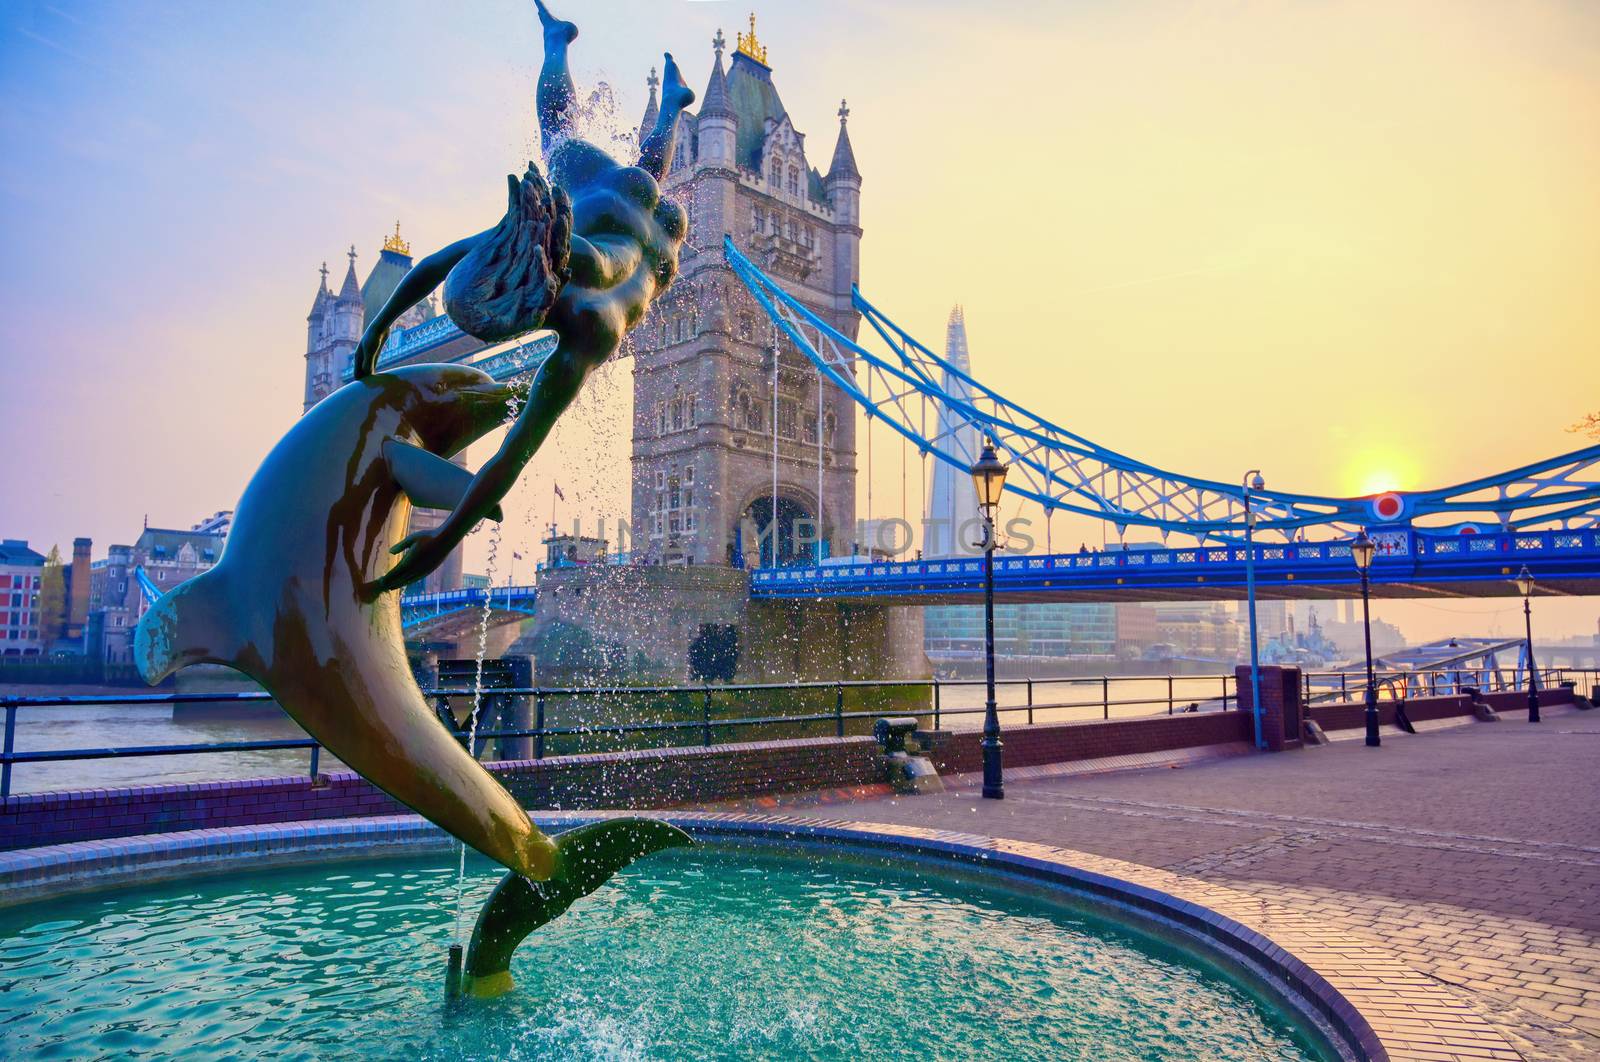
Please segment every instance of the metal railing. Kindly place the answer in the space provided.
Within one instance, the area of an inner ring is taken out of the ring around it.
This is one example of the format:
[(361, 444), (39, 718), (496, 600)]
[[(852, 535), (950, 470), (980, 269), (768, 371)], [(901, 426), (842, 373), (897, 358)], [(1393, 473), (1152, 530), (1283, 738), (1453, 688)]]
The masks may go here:
[[(1519, 667), (1469, 667), (1449, 666), (1444, 668), (1379, 670), (1375, 677), (1380, 701), (1422, 697), (1458, 695), (1472, 687), (1485, 694), (1527, 690), (1527, 670)], [(1305, 705), (1319, 705), (1363, 702), (1367, 677), (1363, 670), (1328, 672), (1302, 672), (1302, 695)], [(1574, 681), (1582, 691), (1600, 675), (1600, 670), (1562, 667), (1534, 669), (1541, 689), (1552, 688), (1564, 681)]]
[[(528, 740), (534, 759), (543, 759), (560, 739), (650, 739), (634, 748), (684, 747), (655, 739), (677, 734), (692, 735), (691, 744), (713, 746), (719, 730), (733, 736), (757, 730), (817, 729), (842, 738), (856, 721), (877, 719), (887, 714), (914, 715), (936, 731), (957, 718), (983, 715), (982, 679), (925, 679), (724, 685), (485, 688), (479, 718), (510, 697), (524, 700), (533, 726), (488, 725), (477, 730), (474, 754), (481, 756), (491, 741)], [(1204, 676), (1107, 676), (996, 680), (998, 711), (1003, 727), (1237, 709), (1239, 696), (1233, 674)], [(0, 756), (0, 800), (10, 796), (15, 765), (237, 752), (303, 750), (309, 754), (308, 777), (318, 777), (322, 745), (311, 737), (177, 744), (26, 750), (15, 748), (20, 711), (63, 707), (271, 702), (265, 692), (184, 694), (0, 697), (4, 728)], [(1452, 668), (1438, 672), (1384, 672), (1379, 686), (1391, 698), (1401, 694), (1395, 680), (1419, 682), (1407, 696), (1450, 694), (1472, 685), (1487, 693), (1525, 688), (1525, 671), (1508, 677), (1491, 669)], [(557, 704), (611, 701), (616, 706), (643, 700), (675, 717), (609, 722), (592, 718), (565, 723), (555, 720)], [(1363, 672), (1307, 672), (1303, 679), (1306, 703), (1357, 702), (1365, 693)], [(765, 715), (719, 714), (718, 703), (737, 708), (764, 695), (817, 704), (826, 708)], [(423, 692), (464, 745), (469, 733), (449, 715), (450, 699), (474, 697), (472, 688), (434, 688)], [(1576, 680), (1583, 690), (1600, 682), (1600, 669), (1548, 668), (1536, 672), (1543, 687)], [(847, 700), (869, 701), (875, 692), (885, 702), (873, 707), (847, 707)], [(958, 704), (962, 691), (977, 691)]]
[[(983, 715), (983, 679), (923, 679), (722, 685), (485, 688), (482, 699), (474, 754), (481, 756), (491, 741), (531, 740), (533, 759), (544, 759), (553, 744), (581, 745), (607, 740), (635, 748), (682, 746), (670, 737), (689, 734), (691, 744), (715, 745), (719, 732), (730, 737), (762, 730), (790, 736), (810, 730), (843, 738), (853, 725), (887, 715), (913, 715), (936, 731), (959, 719)], [(1001, 723), (1010, 726), (1228, 709), (1238, 706), (1233, 675), (1206, 676), (1113, 676), (997, 680)], [(179, 755), (302, 750), (309, 754), (308, 777), (318, 776), (322, 745), (311, 737), (85, 748), (17, 750), (17, 721), (21, 711), (71, 707), (262, 703), (273, 699), (265, 692), (0, 697), (5, 735), (0, 750), (0, 800), (10, 796), (16, 765)], [(622, 708), (647, 702), (626, 721), (603, 721), (590, 716), (563, 722), (560, 709), (599, 700)], [(465, 745), (469, 732), (448, 713), (451, 699), (473, 697), (472, 689), (445, 687), (423, 691), (441, 719)], [(490, 720), (509, 697), (523, 700), (532, 726), (494, 725)], [(728, 713), (764, 697), (785, 700), (802, 708), (775, 714)], [(648, 743), (625, 744), (643, 737)]]

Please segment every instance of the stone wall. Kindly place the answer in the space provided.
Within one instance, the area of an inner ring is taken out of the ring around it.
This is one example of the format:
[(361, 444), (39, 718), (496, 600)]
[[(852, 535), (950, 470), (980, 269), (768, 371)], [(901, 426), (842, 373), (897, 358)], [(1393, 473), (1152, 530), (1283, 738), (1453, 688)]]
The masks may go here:
[(668, 682), (686, 680), (688, 649), (703, 623), (731, 624), (739, 629), (740, 653), (736, 682), (751, 683), (870, 679), (879, 680), (928, 678), (932, 671), (923, 652), (922, 609), (814, 601), (751, 601), (746, 571), (720, 566), (593, 566), (541, 572), (538, 615), (516, 653), (537, 639), (540, 632), (556, 622), (583, 628), (600, 640), (621, 643), (630, 659), (636, 652), (664, 667), (659, 677)]

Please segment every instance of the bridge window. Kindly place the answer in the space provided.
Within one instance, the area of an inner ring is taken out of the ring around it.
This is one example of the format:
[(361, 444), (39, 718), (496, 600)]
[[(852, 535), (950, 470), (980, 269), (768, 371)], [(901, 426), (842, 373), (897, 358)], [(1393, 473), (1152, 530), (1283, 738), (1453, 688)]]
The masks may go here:
[(743, 340), (753, 340), (754, 322), (752, 316), (747, 313), (742, 313), (739, 318), (739, 338)]
[(836, 417), (832, 410), (828, 410), (824, 417), (824, 436), (825, 442), (831, 445), (834, 439), (836, 428)]
[(796, 434), (797, 406), (793, 399), (780, 399), (778, 406), (778, 418), (777, 431), (780, 436), (786, 438), (794, 438)]
[(791, 195), (799, 195), (799, 188), (798, 169), (791, 165), (788, 169), (788, 190)]
[(764, 233), (766, 226), (766, 213), (763, 208), (756, 206), (753, 212), (753, 228), (756, 233)]
[(807, 414), (803, 419), (803, 440), (807, 443), (813, 443), (817, 442), (817, 420), (815, 415)]
[(776, 188), (781, 186), (782, 178), (782, 165), (780, 159), (775, 153), (771, 160), (769, 172), (769, 182)]
[(696, 397), (692, 395), (686, 399), (686, 422), (688, 426), (692, 428), (697, 424), (696, 409)]
[(665, 435), (667, 432), (667, 415), (665, 403), (658, 403), (657, 410), (657, 431), (658, 435)]

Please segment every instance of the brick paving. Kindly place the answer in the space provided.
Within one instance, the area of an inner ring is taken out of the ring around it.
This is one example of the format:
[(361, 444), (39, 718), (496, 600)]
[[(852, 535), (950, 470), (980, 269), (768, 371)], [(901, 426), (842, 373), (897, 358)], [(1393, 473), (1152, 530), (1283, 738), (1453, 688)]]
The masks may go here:
[(1378, 751), (1354, 741), (1275, 755), (1236, 757), (1124, 773), (1018, 777), (1010, 781), (1005, 802), (982, 801), (965, 775), (946, 794), (858, 801), (848, 805), (849, 818), (937, 828), (1040, 843), (1128, 861), (1226, 886), (1380, 944), (1503, 1032), (1527, 1060), (1600, 1059), (1600, 712), (1546, 708), (1543, 724), (1529, 725), (1523, 712), (1506, 712), (1501, 721), (1427, 730), (1415, 736), (1392, 732)]

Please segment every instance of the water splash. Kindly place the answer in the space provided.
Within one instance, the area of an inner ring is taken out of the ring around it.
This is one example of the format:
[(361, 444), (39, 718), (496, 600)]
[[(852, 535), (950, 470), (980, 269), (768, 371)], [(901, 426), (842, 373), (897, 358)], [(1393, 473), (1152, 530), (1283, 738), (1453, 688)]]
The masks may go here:
[[(485, 596), (479, 617), (475, 655), (473, 695), (468, 730), (468, 751), (475, 759), (478, 755), (477, 736), (483, 693), (483, 671), (487, 648), (488, 631), (492, 612), (492, 597), (502, 533), (502, 521), (495, 521), (491, 527), (487, 547)], [(466, 875), (466, 844), (458, 841), (458, 869), (455, 893), (454, 943), (463, 945), (464, 911), (464, 883)], [(509, 429), (515, 422), (521, 410), (523, 392), (520, 386), (526, 372), (513, 378), (511, 382), (512, 390), (506, 402), (505, 428)], [(518, 342), (519, 354), (525, 353), (525, 343)]]

